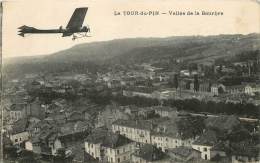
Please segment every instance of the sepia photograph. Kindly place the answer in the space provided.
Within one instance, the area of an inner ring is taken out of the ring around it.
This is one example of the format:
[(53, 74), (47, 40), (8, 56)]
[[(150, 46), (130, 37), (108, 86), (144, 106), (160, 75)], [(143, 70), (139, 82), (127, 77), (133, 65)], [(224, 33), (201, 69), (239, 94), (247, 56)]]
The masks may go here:
[(0, 7), (0, 23), (1, 75), (0, 104), (1, 108), (0, 163), (183, 163), (260, 163), (260, 2), (256, 0), (188, 0), (184, 1), (172, 0), (106, 0), (3, 0)]

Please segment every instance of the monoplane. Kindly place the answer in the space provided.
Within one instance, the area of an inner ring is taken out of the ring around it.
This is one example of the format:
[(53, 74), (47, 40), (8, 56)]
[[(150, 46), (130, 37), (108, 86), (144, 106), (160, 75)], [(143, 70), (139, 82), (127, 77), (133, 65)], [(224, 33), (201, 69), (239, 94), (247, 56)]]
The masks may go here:
[(67, 25), (65, 29), (61, 26), (57, 29), (37, 29), (37, 28), (24, 25), (18, 28), (20, 30), (18, 31), (20, 36), (25, 37), (25, 34), (50, 34), (61, 33), (63, 38), (64, 37), (71, 36), (72, 34), (72, 40), (74, 40), (77, 38), (86, 37), (90, 37), (87, 35), (90, 31), (90, 28), (87, 26), (82, 26), (88, 9), (87, 7), (84, 7), (80, 8), (76, 8)]

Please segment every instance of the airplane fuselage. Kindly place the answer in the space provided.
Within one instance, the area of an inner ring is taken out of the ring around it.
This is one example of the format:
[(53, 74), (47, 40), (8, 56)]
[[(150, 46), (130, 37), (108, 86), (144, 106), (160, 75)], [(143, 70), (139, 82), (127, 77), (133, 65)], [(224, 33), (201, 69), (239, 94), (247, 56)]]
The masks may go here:
[(58, 29), (39, 29), (31, 27), (27, 28), (25, 28), (20, 30), (19, 32), (24, 33), (22, 34), (36, 33), (40, 33), (38, 34), (43, 33), (72, 33), (87, 32), (89, 31), (89, 29), (85, 27), (78, 29), (60, 29), (62, 28)]

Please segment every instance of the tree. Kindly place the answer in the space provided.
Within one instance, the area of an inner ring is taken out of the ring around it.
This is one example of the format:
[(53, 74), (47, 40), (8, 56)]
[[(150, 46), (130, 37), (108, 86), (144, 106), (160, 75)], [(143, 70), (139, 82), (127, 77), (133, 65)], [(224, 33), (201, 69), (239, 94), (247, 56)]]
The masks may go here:
[(53, 161), (55, 163), (71, 163), (73, 159), (73, 155), (67, 156), (66, 155), (66, 150), (63, 148), (61, 148), (57, 150), (57, 154), (58, 155), (54, 156)]
[(178, 74), (175, 74), (174, 77), (174, 86), (177, 90), (178, 86)]
[(40, 157), (32, 152), (32, 151), (23, 150), (20, 155), (20, 158), (18, 160), (19, 163), (40, 163)]
[(198, 75), (194, 75), (194, 91), (197, 92), (199, 91), (199, 84)]

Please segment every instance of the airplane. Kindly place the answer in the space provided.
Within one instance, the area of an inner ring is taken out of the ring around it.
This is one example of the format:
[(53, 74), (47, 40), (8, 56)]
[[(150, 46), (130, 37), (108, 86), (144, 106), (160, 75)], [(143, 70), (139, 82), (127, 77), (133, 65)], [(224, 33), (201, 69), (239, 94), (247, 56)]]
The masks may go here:
[(62, 33), (62, 37), (73, 36), (72, 39), (73, 40), (77, 39), (75, 38), (81, 38), (78, 36), (86, 37), (90, 37), (86, 34), (90, 32), (90, 28), (87, 26), (82, 26), (83, 23), (88, 9), (87, 7), (82, 7), (84, 8), (76, 8), (67, 25), (65, 29), (61, 26), (60, 25), (59, 29), (39, 29), (32, 27), (24, 25), (18, 28), (20, 33), (18, 35), (25, 37), (25, 34), (45, 34)]

